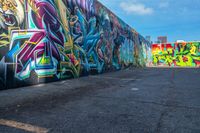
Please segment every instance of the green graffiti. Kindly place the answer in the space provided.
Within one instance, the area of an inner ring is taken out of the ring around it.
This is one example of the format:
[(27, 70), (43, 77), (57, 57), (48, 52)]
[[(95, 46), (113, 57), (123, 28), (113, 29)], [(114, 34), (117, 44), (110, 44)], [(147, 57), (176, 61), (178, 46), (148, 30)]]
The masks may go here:
[(169, 66), (188, 67), (199, 67), (200, 65), (200, 42), (186, 42), (188, 43), (183, 43), (165, 44), (153, 44), (152, 47), (152, 61), (155, 66), (161, 66), (159, 65), (165, 66)]

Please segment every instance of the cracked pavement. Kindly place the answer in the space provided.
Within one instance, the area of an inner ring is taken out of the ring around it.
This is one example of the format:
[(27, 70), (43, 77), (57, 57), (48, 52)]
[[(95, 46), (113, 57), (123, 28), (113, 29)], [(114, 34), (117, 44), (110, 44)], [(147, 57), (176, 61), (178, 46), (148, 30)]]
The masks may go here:
[[(143, 68), (145, 69), (134, 68), (115, 72), (107, 73), (100, 75), (92, 75), (88, 77), (84, 77), (77, 79), (68, 80), (46, 84), (0, 91), (0, 119), (10, 120), (33, 125), (48, 129), (48, 132), (53, 133), (138, 133), (200, 133), (200, 69), (190, 69), (176, 68), (172, 69), (164, 68)], [(0, 125), (0, 133), (26, 133), (27, 131), (7, 126)]]

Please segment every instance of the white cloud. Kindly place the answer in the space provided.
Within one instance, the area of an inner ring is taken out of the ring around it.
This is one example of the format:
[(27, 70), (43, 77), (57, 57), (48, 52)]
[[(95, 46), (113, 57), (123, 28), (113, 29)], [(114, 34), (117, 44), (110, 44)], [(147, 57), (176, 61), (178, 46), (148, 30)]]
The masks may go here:
[(142, 15), (149, 15), (153, 14), (154, 11), (153, 8), (146, 7), (144, 4), (133, 2), (134, 3), (126, 2), (122, 2), (121, 1), (120, 6), (123, 10), (129, 14), (133, 13), (131, 14)]

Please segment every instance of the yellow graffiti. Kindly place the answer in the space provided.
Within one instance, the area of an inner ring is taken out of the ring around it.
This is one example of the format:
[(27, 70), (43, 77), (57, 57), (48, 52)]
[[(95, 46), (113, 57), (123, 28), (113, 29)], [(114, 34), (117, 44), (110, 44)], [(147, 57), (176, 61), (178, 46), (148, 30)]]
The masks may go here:
[(165, 47), (165, 49), (161, 48), (159, 50), (159, 45), (156, 46), (156, 48), (152, 49), (152, 53), (153, 57), (152, 60), (155, 66), (156, 65), (163, 65), (172, 66), (189, 67), (194, 67), (199, 66), (200, 58), (200, 52), (199, 50), (200, 46), (200, 42), (189, 42), (191, 43), (187, 43), (171, 44), (174, 46), (175, 44), (175, 47), (173, 48), (167, 48), (165, 44), (162, 45), (162, 47)]
[(1, 6), (1, 7), (4, 12), (8, 10), (12, 10), (15, 11), (17, 6), (17, 2), (16, 4), (15, 0), (0, 0)]

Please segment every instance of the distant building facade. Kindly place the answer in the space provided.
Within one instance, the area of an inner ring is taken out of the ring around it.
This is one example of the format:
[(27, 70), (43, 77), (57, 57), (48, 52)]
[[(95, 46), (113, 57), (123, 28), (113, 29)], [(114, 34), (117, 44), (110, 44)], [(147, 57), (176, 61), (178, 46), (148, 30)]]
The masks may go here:
[(151, 36), (146, 36), (146, 40), (150, 42), (151, 42)]
[(167, 43), (168, 41), (167, 36), (159, 36), (157, 39), (157, 43)]

